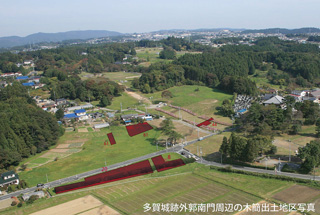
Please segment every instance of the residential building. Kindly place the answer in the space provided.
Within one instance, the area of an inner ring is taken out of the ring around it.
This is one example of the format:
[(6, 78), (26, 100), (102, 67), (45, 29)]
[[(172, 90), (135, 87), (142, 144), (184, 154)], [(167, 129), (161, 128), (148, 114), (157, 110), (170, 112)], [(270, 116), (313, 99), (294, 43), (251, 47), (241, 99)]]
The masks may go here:
[(19, 178), (18, 173), (17, 175), (14, 171), (10, 171), (8, 172), (2, 173), (0, 177), (0, 187), (2, 187), (6, 185), (16, 184), (17, 186), (19, 183)]
[(283, 109), (284, 99), (282, 96), (280, 96), (277, 95), (273, 97), (268, 100), (263, 102), (263, 103), (265, 106), (273, 104), (279, 106), (281, 106)]

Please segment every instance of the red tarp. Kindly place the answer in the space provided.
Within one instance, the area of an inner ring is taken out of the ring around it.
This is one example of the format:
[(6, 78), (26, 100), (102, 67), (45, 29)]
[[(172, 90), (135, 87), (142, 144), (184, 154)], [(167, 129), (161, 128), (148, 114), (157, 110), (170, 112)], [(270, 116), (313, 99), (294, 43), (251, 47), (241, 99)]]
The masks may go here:
[(154, 157), (153, 156), (152, 160), (158, 172), (160, 172), (169, 169), (181, 166), (185, 164), (182, 159), (177, 159), (172, 161), (168, 161), (166, 162), (161, 155), (160, 156)]
[(152, 126), (151, 126), (146, 122), (142, 123), (138, 123), (140, 124), (126, 126), (127, 131), (129, 135), (130, 137), (131, 135), (131, 137), (147, 131), (153, 129)]
[(111, 144), (112, 145), (116, 144), (116, 142), (112, 133), (108, 133), (107, 135)]
[(211, 120), (213, 120), (213, 118), (211, 118), (201, 123), (196, 125), (197, 127), (201, 127), (202, 125), (207, 126), (211, 124)]
[(152, 168), (148, 159), (144, 161), (140, 162), (127, 166), (106, 172), (85, 178), (85, 181), (66, 185), (57, 187), (56, 186), (55, 191), (57, 194), (83, 188), (111, 182), (124, 179), (138, 176), (148, 174), (153, 172)]

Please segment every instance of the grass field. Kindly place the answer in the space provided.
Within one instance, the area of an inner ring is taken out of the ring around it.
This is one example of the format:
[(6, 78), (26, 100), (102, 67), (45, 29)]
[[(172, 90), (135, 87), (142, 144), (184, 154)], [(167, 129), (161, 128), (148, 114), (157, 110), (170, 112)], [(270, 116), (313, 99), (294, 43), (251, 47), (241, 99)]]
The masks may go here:
[[(231, 121), (228, 117), (224, 117), (217, 114), (216, 107), (221, 106), (224, 99), (231, 99), (233, 95), (227, 94), (221, 91), (214, 89), (202, 86), (196, 86), (184, 85), (186, 86), (174, 87), (168, 89), (172, 94), (174, 98), (166, 99), (161, 98), (162, 91), (150, 94), (143, 94), (143, 96), (148, 97), (153, 97), (151, 101), (162, 101), (178, 106), (186, 108), (192, 111), (197, 114), (211, 116), (219, 120), (225, 121), (230, 123)], [(200, 89), (197, 92), (196, 89)]]
[[(50, 181), (55, 180), (102, 167), (106, 161), (108, 166), (109, 165), (151, 153), (156, 151), (156, 146), (153, 141), (158, 138), (161, 133), (155, 129), (148, 131), (148, 137), (144, 137), (142, 134), (132, 137), (129, 136), (124, 126), (120, 127), (103, 128), (98, 132), (76, 133), (78, 132), (66, 132), (65, 135), (60, 138), (59, 144), (66, 144), (71, 142), (76, 143), (85, 141), (85, 143), (82, 147), (82, 151), (71, 155), (67, 157), (54, 162), (52, 162), (34, 169), (20, 173), (20, 178), (26, 180), (28, 184), (32, 186), (38, 183), (46, 181), (46, 173)], [(117, 144), (111, 146), (109, 145), (105, 146), (103, 141), (107, 140), (106, 133), (113, 132)], [(162, 150), (160, 146), (158, 150)]]
[(139, 73), (119, 72), (107, 72), (99, 74), (95, 74), (84, 72), (83, 71), (80, 75), (80, 76), (82, 80), (93, 79), (101, 80), (102, 79), (107, 78), (113, 81), (118, 82), (126, 80), (130, 80), (131, 79), (140, 77), (142, 75)]
[[(0, 214), (11, 214), (15, 215), (28, 214), (70, 201), (88, 195), (92, 195), (103, 203), (113, 208), (123, 214), (164, 214), (153, 212), (144, 212), (143, 206), (146, 202), (150, 204), (157, 203), (173, 203), (182, 204), (186, 203), (188, 208), (188, 203), (229, 203), (245, 205), (259, 202), (263, 200), (271, 203), (276, 202), (277, 204), (288, 201), (293, 202), (299, 201), (305, 203), (320, 201), (319, 194), (320, 190), (303, 186), (291, 182), (233, 173), (222, 172), (215, 170), (210, 170), (209, 168), (196, 163), (192, 163), (185, 166), (158, 173), (158, 172), (148, 175), (105, 184), (93, 187), (57, 195), (54, 198), (37, 200), (33, 205), (25, 205), (21, 208), (13, 207), (2, 210)], [(212, 212), (208, 213), (181, 212), (176, 214), (212, 214)], [(226, 214), (216, 212), (213, 214)], [(299, 195), (293, 194), (299, 191)], [(281, 198), (291, 198), (289, 199), (278, 199)], [(289, 193), (294, 195), (287, 195)]]
[[(255, 75), (249, 75), (248, 77), (253, 81), (255, 81), (258, 87), (267, 86), (269, 86), (269, 88), (277, 89), (278, 90), (280, 89), (280, 85), (275, 85), (271, 83), (270, 82), (267, 78), (267, 75), (268, 71), (264, 71), (258, 70), (256, 68)], [(276, 70), (279, 71), (281, 70)]]
[[(159, 58), (159, 53), (164, 49), (160, 47), (149, 48), (139, 47), (136, 48), (137, 56), (138, 57), (145, 62), (138, 64), (144, 66), (149, 66), (153, 63), (160, 62), (170, 62), (173, 60), (168, 60)], [(183, 51), (179, 51), (177, 52), (176, 53), (176, 57), (182, 56), (183, 55), (187, 53), (192, 54), (199, 54), (202, 52), (193, 52)]]
[(121, 105), (120, 105), (122, 102), (122, 109), (127, 109), (129, 107), (133, 108), (133, 107), (141, 105), (138, 100), (128, 95), (127, 93), (123, 92), (121, 96), (113, 98), (112, 103), (111, 105), (106, 107), (107, 108), (114, 110), (121, 110)]
[(207, 160), (218, 162), (222, 161), (220, 159), (219, 149), (222, 143), (223, 138), (225, 135), (228, 139), (230, 137), (231, 133), (229, 132), (224, 132), (224, 133), (216, 135), (214, 135), (202, 141), (199, 141), (191, 145), (189, 145), (185, 148), (187, 149), (192, 153), (197, 154), (197, 148), (202, 148), (202, 156)]

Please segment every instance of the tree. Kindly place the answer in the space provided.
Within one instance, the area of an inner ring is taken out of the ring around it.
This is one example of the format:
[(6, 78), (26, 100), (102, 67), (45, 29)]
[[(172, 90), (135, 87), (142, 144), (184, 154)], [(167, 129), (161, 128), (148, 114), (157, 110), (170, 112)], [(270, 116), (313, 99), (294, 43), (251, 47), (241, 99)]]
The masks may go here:
[(63, 108), (62, 110), (61, 108), (57, 110), (55, 114), (55, 117), (58, 119), (56, 120), (60, 120), (64, 117), (64, 113)]
[(132, 55), (136, 55), (136, 51), (135, 48), (131, 48), (130, 54)]
[(160, 123), (160, 127), (161, 133), (166, 134), (164, 135), (169, 135), (170, 133), (174, 128), (174, 126), (171, 119), (169, 118), (167, 118)]
[(161, 95), (162, 98), (168, 98), (166, 99), (171, 98), (173, 97), (173, 96), (171, 92), (167, 90), (166, 90), (162, 92)]
[(99, 106), (100, 105), (101, 107), (105, 107), (111, 104), (111, 103), (107, 96), (103, 96), (100, 100)]
[(299, 147), (299, 153), (298, 155), (303, 161), (301, 168), (307, 172), (310, 172), (313, 168), (318, 166), (320, 161), (320, 142), (319, 140), (315, 140), (308, 143), (307, 143), (305, 147)]
[(222, 145), (220, 147), (219, 152), (225, 156), (228, 156), (230, 151), (230, 146), (228, 142), (227, 137), (224, 136), (223, 138)]
[(316, 122), (316, 135), (319, 139), (320, 135), (320, 120), (319, 118)]
[(234, 114), (234, 113), (231, 102), (229, 99), (225, 99), (222, 104), (221, 109), (222, 114), (227, 117), (228, 116), (229, 118), (229, 116)]
[(293, 124), (291, 128), (290, 134), (291, 133), (293, 135), (299, 134), (298, 133), (300, 130), (301, 132), (301, 124)]
[(176, 55), (176, 54), (175, 50), (169, 47), (166, 47), (159, 53), (159, 57), (162, 59), (174, 59)]

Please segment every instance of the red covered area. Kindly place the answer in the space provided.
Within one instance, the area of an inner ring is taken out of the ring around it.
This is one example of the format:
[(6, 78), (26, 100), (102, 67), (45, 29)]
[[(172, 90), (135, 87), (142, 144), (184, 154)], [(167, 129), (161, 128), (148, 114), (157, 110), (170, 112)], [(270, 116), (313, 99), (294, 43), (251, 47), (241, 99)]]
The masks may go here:
[(57, 187), (55, 189), (56, 194), (60, 193), (67, 192), (72, 190), (81, 189), (83, 188), (111, 182), (124, 179), (138, 176), (148, 174), (153, 172), (152, 168), (148, 159), (144, 161), (140, 162), (113, 170), (85, 178), (85, 181), (71, 184)]
[(127, 131), (129, 135), (130, 137), (131, 135), (131, 137), (147, 131), (153, 129), (152, 126), (151, 126), (146, 122), (142, 123), (138, 123), (140, 124), (126, 126)]
[(112, 133), (108, 133), (107, 135), (111, 144), (112, 145), (116, 144), (116, 142)]
[(160, 172), (169, 169), (181, 166), (185, 164), (182, 159), (177, 159), (172, 161), (168, 161), (166, 162), (161, 155), (160, 156), (154, 157), (153, 156), (152, 160), (158, 172)]
[(205, 126), (206, 126), (210, 125), (212, 120), (214, 119), (212, 118), (209, 119), (203, 122), (196, 125), (198, 127), (200, 127), (204, 125)]

